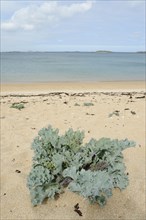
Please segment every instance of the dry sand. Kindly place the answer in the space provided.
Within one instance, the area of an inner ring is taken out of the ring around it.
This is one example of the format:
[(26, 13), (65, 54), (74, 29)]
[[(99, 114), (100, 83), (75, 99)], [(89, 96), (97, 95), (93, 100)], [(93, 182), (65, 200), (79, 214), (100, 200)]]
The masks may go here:
[[(58, 83), (26, 85), (2, 85), (1, 102), (1, 202), (1, 220), (12, 219), (34, 220), (55, 219), (61, 220), (70, 219), (84, 219), (89, 220), (95, 219), (102, 220), (100, 219), (142, 220), (146, 219), (145, 206), (145, 124), (145, 87), (144, 82), (126, 82), (106, 83), (73, 83)], [(27, 176), (31, 168), (33, 153), (31, 149), (31, 144), (40, 129), (49, 125), (59, 129), (62, 134), (69, 128), (85, 130), (85, 141), (89, 141), (91, 137), (98, 138), (105, 137), (134, 140), (137, 144), (135, 148), (129, 148), (124, 151), (124, 158), (129, 176), (129, 186), (122, 192), (117, 189), (113, 190), (113, 195), (108, 201), (105, 207), (101, 208), (97, 205), (90, 205), (83, 197), (67, 191), (56, 201), (50, 200), (41, 206), (33, 207), (30, 201), (29, 191), (26, 185)], [(23, 102), (26, 107), (20, 111), (9, 107), (15, 102)], [(78, 202), (83, 215), (81, 218), (74, 210), (74, 205)], [(109, 118), (109, 114), (116, 110), (119, 110), (119, 116), (114, 115)], [(92, 102), (94, 106), (83, 106), (88, 102)], [(21, 173), (15, 171), (20, 169)], [(76, 102), (80, 106), (75, 106)]]
[(36, 83), (30, 84), (32, 83), (26, 84), (27, 83), (21, 84), (2, 84), (1, 87), (1, 92), (4, 93), (25, 93), (23, 92), (31, 93), (46, 92), (51, 91), (49, 92), (58, 91), (81, 91), (79, 92), (88, 91), (92, 92), (99, 91), (97, 92), (102, 91), (108, 90), (113, 91), (115, 90), (122, 91), (126, 89), (126, 91), (131, 90), (135, 90), (140, 91), (145, 89), (145, 82), (143, 81), (119, 81), (115, 82), (83, 82), (85, 83), (80, 82), (76, 82), (72, 83), (73, 82), (66, 82), (62, 83), (60, 82)]

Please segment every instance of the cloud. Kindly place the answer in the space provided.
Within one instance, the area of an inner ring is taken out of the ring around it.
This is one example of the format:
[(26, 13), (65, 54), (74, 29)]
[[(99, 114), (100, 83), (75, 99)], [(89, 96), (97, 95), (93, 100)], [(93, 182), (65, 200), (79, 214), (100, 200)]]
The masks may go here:
[(9, 20), (2, 22), (1, 25), (2, 30), (11, 31), (19, 30), (19, 29), (27, 31), (30, 31), (48, 25), (52, 25), (62, 19), (68, 18), (73, 16), (78, 13), (83, 13), (91, 9), (93, 5), (93, 1), (88, 1), (80, 3), (75, 3), (68, 5), (59, 4), (56, 0), (52, 2), (45, 2), (39, 5), (36, 5), (32, 4), (26, 7), (24, 7), (14, 12), (14, 13)]

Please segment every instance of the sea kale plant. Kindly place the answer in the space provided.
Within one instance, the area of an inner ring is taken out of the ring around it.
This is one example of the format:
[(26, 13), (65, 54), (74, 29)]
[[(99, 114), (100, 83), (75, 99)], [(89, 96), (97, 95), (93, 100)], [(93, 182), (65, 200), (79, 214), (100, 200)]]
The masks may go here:
[(108, 197), (112, 196), (112, 191), (114, 188), (125, 189), (128, 184), (128, 176), (126, 173), (126, 168), (123, 162), (123, 156), (122, 151), (129, 147), (135, 146), (135, 142), (126, 139), (120, 141), (116, 139), (112, 140), (108, 138), (102, 138), (98, 140), (92, 139), (83, 146), (84, 132), (69, 130), (61, 136), (58, 129), (53, 129), (50, 125), (48, 128), (44, 128), (39, 131), (38, 136), (33, 140), (32, 147), (34, 153), (32, 169), (28, 177), (27, 184), (29, 188), (32, 202), (34, 206), (42, 203), (45, 198), (57, 198), (63, 191), (66, 186), (70, 191), (75, 192), (81, 195), (92, 203), (97, 203), (101, 206), (105, 205)]

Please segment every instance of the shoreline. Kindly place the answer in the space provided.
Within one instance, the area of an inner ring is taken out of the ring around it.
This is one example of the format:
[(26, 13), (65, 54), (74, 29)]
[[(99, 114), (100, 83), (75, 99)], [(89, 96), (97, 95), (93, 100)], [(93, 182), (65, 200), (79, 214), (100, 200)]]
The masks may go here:
[(73, 91), (80, 92), (103, 92), (107, 91), (107, 92), (111, 91), (115, 92), (124, 91), (136, 91), (140, 92), (140, 91), (144, 92), (146, 89), (146, 82), (144, 81), (104, 81), (100, 82), (56, 82), (26, 83), (1, 83), (1, 95), (7, 94), (11, 94), (11, 93), (15, 94), (22, 93), (20, 94), (33, 93), (41, 93), (60, 92), (75, 92)]

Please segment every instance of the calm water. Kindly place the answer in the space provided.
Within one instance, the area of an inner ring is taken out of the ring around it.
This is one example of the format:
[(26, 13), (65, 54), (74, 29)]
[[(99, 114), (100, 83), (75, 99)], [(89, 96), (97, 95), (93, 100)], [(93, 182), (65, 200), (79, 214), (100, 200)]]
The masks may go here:
[(1, 52), (1, 83), (30, 82), (37, 82), (60, 81), (105, 81), (128, 80), (145, 80), (145, 54), (139, 53), (106, 53), (84, 52)]

